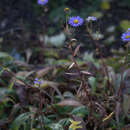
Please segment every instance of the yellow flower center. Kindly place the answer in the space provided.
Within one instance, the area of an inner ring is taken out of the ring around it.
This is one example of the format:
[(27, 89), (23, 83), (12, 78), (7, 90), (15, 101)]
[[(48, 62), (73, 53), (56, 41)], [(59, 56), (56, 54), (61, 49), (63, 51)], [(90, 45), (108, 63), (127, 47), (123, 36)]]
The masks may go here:
[(69, 8), (65, 8), (65, 11), (69, 11)]
[(46, 0), (41, 0), (43, 2)]
[(126, 35), (126, 39), (130, 38), (130, 35)]
[(78, 24), (79, 22), (76, 18), (74, 21), (75, 24)]

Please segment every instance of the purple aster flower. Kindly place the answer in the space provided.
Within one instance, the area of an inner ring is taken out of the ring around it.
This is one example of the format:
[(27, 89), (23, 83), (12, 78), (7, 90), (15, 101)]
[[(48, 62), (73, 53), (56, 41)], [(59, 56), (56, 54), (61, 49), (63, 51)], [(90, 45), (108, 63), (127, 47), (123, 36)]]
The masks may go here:
[(91, 21), (96, 21), (97, 19), (97, 18), (93, 16), (88, 16), (90, 17), (86, 18), (86, 21), (90, 22)]
[(43, 5), (47, 4), (48, 2), (48, 0), (38, 0), (38, 4)]
[(123, 33), (121, 37), (124, 42), (130, 42), (130, 27), (127, 32)]
[(36, 78), (35, 77), (34, 85), (40, 85), (41, 83), (40, 79)]
[(78, 16), (72, 16), (74, 17), (70, 17), (68, 22), (71, 26), (75, 27), (80, 26), (83, 24), (83, 19)]

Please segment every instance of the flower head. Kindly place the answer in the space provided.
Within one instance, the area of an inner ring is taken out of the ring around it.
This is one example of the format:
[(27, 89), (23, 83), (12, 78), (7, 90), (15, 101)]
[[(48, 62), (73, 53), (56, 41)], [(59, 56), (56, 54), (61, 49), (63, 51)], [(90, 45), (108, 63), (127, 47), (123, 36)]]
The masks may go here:
[(38, 0), (38, 4), (43, 5), (47, 4), (48, 2), (48, 0)]
[(38, 87), (41, 83), (40, 79), (36, 78), (35, 77), (34, 86)]
[(70, 8), (65, 8), (64, 10), (67, 14), (70, 10)]
[(82, 126), (78, 124), (82, 123), (80, 122), (82, 121), (78, 121), (70, 120), (71, 124), (69, 127), (70, 128), (73, 130), (75, 130), (79, 128), (82, 128)]
[(127, 32), (124, 32), (121, 37), (124, 42), (130, 42), (130, 28), (128, 28)]
[(72, 16), (74, 17), (70, 17), (68, 22), (71, 26), (75, 27), (80, 26), (83, 24), (83, 19), (78, 16)]
[(93, 16), (88, 16), (90, 17), (86, 18), (87, 23), (88, 22), (92, 21), (96, 21), (97, 19), (97, 18)]

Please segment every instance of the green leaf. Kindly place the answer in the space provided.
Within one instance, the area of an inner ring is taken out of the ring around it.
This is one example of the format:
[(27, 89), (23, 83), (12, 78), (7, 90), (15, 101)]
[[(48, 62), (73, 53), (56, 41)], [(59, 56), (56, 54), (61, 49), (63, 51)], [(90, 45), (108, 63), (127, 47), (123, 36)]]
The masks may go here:
[(92, 93), (93, 95), (96, 91), (96, 78), (94, 77), (89, 77), (88, 80), (88, 82), (91, 86)]
[(64, 130), (61, 124), (57, 123), (53, 123), (51, 124), (47, 125), (49, 126), (45, 126), (47, 130)]
[(1, 99), (7, 95), (5, 94), (9, 92), (9, 90), (8, 89), (3, 87), (3, 89), (1, 86), (0, 91), (0, 99)]
[(70, 106), (59, 106), (55, 104), (53, 106), (57, 111), (59, 114), (63, 115), (70, 112), (72, 109), (72, 107)]
[(44, 54), (45, 56), (51, 58), (49, 57), (59, 58), (58, 52), (56, 50), (52, 49), (48, 49), (47, 51), (47, 48), (44, 52)]
[(110, 9), (110, 3), (107, 1), (102, 1), (101, 4), (101, 9), (108, 10)]
[(70, 98), (75, 99), (75, 97), (71, 92), (67, 91), (66, 92), (65, 91), (63, 95), (64, 97), (65, 98)]
[(117, 80), (115, 82), (115, 87), (114, 87), (116, 91), (119, 89), (121, 81), (121, 74), (117, 75)]
[(28, 119), (29, 121), (30, 116), (34, 113), (32, 112), (28, 112), (24, 113), (20, 115), (16, 118), (12, 124), (11, 129), (14, 130), (20, 130), (18, 129), (22, 126), (20, 125), (24, 125), (24, 124)]
[(102, 18), (104, 14), (101, 12), (96, 12), (98, 11), (94, 12), (90, 15), (97, 17), (98, 18)]
[(130, 21), (128, 20), (123, 20), (120, 22), (120, 26), (125, 32), (130, 26)]
[(99, 64), (95, 58), (94, 60), (93, 53), (91, 53), (85, 52), (84, 55), (83, 60), (84, 58), (84, 61), (92, 62), (95, 66), (97, 68), (99, 68), (100, 65)]
[(130, 108), (130, 95), (128, 95), (124, 94), (123, 97), (123, 108), (124, 116), (127, 116), (129, 108)]
[(15, 81), (14, 79), (9, 85), (8, 87), (10, 91), (11, 91), (14, 85)]
[(51, 120), (47, 117), (45, 115), (43, 119), (45, 120), (43, 120), (45, 124), (53, 123), (52, 122), (52, 120)]
[(21, 80), (25, 80), (25, 77), (23, 76), (16, 76), (17, 79)]
[(1, 70), (0, 71), (0, 77), (4, 71), (3, 69)]
[(13, 57), (12, 57), (6, 53), (4, 52), (0, 52), (0, 59), (4, 59), (13, 60)]
[(58, 123), (62, 125), (62, 126), (66, 126), (70, 124), (70, 119), (72, 118), (63, 118), (65, 119), (61, 119)]
[(65, 59), (60, 59), (62, 60), (58, 60), (57, 63), (59, 65), (68, 64), (66, 63), (70, 64), (68, 63), (72, 64), (71, 63), (69, 60)]
[(71, 114), (74, 115), (76, 115), (84, 117), (89, 114), (88, 108), (84, 106), (80, 106), (82, 107), (78, 107), (72, 110)]
[(110, 125), (112, 129), (116, 129), (117, 128), (116, 121), (112, 119), (110, 121)]

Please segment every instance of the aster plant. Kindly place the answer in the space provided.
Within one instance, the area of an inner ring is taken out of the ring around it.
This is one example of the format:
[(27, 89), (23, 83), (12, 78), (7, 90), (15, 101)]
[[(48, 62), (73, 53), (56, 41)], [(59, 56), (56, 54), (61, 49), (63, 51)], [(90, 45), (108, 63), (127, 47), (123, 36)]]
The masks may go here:
[(96, 21), (97, 19), (97, 18), (93, 16), (88, 16), (90, 17), (86, 18), (87, 23), (88, 22), (92, 21)]
[(35, 84), (33, 85), (37, 87), (40, 86), (41, 82), (40, 79), (36, 78), (35, 79), (33, 83)]
[(129, 27), (127, 31), (123, 33), (121, 37), (124, 42), (130, 42), (130, 29)]
[(83, 19), (78, 16), (72, 16), (74, 17), (70, 17), (68, 22), (71, 26), (76, 27), (81, 26), (83, 23)]
[[(45, 13), (46, 13), (44, 8), (43, 7), (43, 12), (42, 16), (44, 20), (43, 23), (43, 35), (45, 35), (46, 31), (45, 32), (46, 28), (46, 19), (45, 15), (46, 17)], [(41, 41), (41, 45), (40, 58), (40, 62), (43, 63), (43, 55), (45, 54), (42, 53), (45, 45), (44, 46), (44, 41), (45, 40)], [(48, 2), (48, 0), (37, 0), (37, 2), (38, 4), (43, 6), (47, 4)]]
[(38, 4), (42, 5), (46, 5), (48, 2), (48, 0), (38, 0)]

